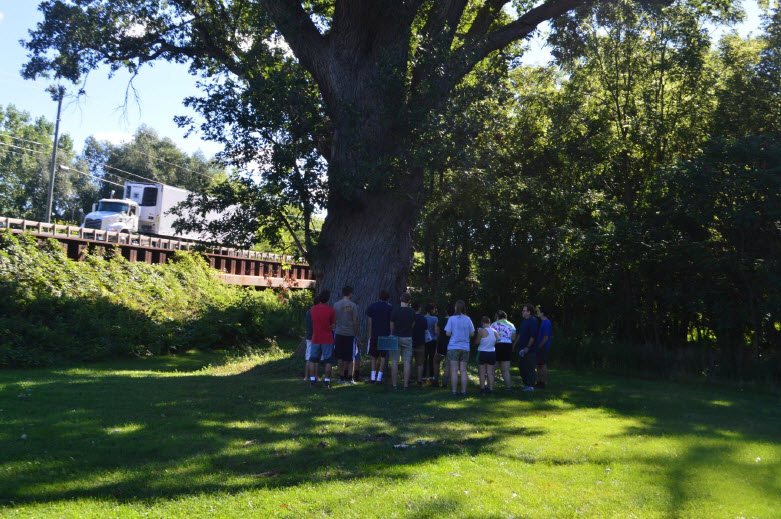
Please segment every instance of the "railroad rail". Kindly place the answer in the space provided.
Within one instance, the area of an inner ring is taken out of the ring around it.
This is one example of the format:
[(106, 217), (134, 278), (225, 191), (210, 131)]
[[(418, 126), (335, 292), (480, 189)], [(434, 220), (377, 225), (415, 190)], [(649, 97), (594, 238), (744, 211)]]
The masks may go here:
[(222, 279), (229, 284), (260, 287), (313, 288), (314, 280), (309, 265), (296, 262), (294, 257), (197, 243), (191, 241), (82, 228), (77, 226), (46, 223), (28, 220), (0, 217), (0, 230), (7, 229), (16, 234), (27, 233), (42, 239), (53, 238), (59, 241), (70, 259), (82, 261), (90, 251), (105, 256), (110, 249), (116, 248), (121, 255), (131, 262), (141, 261), (154, 264), (163, 264), (177, 251), (198, 251), (206, 256), (211, 267), (220, 271)]

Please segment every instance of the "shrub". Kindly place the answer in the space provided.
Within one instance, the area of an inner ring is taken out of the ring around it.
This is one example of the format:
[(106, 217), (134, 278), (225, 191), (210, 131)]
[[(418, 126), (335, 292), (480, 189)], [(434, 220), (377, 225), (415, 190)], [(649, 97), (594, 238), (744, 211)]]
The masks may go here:
[(300, 335), (303, 329), (303, 316), (311, 296), (307, 293), (279, 295), (270, 290), (260, 291), (225, 285), (199, 254), (177, 252), (168, 264), (129, 263), (120, 254), (108, 254), (109, 259), (90, 254), (83, 263), (69, 260), (58, 242), (50, 239), (39, 246), (34, 237), (27, 235), (16, 236), (5, 230), (0, 233), (0, 367), (31, 367), (51, 364), (65, 360), (90, 361), (119, 356), (145, 356), (171, 353), (192, 348), (250, 348), (264, 345), (264, 331), (271, 335)]

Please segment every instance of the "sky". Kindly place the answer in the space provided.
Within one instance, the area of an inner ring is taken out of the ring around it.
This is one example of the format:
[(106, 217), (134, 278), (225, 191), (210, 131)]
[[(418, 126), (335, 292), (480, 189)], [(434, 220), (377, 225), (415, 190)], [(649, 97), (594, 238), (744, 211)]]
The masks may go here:
[[(161, 61), (143, 69), (133, 83), (140, 99), (125, 103), (129, 74), (121, 70), (109, 80), (107, 67), (91, 72), (86, 87), (86, 95), (76, 99), (72, 97), (65, 100), (61, 120), (61, 133), (68, 133), (73, 139), (77, 150), (81, 149), (86, 138), (90, 136), (116, 143), (127, 140), (139, 126), (146, 125), (156, 130), (160, 136), (171, 138), (184, 152), (193, 153), (199, 150), (209, 157), (221, 150), (221, 145), (203, 140), (195, 133), (185, 139), (185, 130), (178, 128), (172, 119), (177, 115), (193, 116), (199, 122), (200, 117), (181, 103), (185, 97), (200, 94), (195, 78), (188, 73), (186, 65), (173, 64)], [(27, 60), (26, 52), (19, 43), (42, 17), (37, 8), (38, 0), (0, 0), (0, 107), (12, 104), (18, 109), (29, 112), (34, 118), (43, 116), (51, 121), (55, 121), (57, 105), (44, 90), (53, 82), (43, 79), (35, 81), (23, 80), (18, 72)], [(543, 65), (551, 58), (544, 44), (545, 27), (538, 36), (529, 42), (529, 51), (523, 60), (526, 65)], [(736, 28), (742, 36), (759, 32), (759, 11), (755, 0), (746, 0), (745, 5), (747, 14), (746, 21)], [(713, 29), (714, 37), (728, 30), (724, 28)], [(71, 94), (78, 90), (73, 85), (65, 84)]]

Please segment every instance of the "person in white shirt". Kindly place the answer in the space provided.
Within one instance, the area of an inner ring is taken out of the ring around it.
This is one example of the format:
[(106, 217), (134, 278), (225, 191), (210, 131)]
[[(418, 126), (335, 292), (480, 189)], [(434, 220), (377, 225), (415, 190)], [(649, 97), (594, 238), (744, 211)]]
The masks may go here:
[[(479, 381), (481, 394), (492, 394), (494, 389), (494, 378), (496, 362), (496, 345), (498, 338), (498, 333), (495, 329), (491, 328), (491, 321), (489, 317), (483, 316), (481, 320), (481, 328), (479, 329), (475, 338), (475, 342), (478, 346), (477, 352), (478, 358)], [(487, 377), (488, 387), (484, 385)]]
[(445, 331), (449, 339), (447, 354), (450, 366), (451, 391), (453, 395), (457, 394), (458, 375), (460, 370), (461, 392), (461, 396), (466, 396), (466, 391), (468, 379), (467, 368), (467, 364), (469, 356), (470, 340), (474, 335), (475, 330), (472, 322), (470, 318), (464, 314), (465, 304), (463, 300), (460, 300), (455, 303), (455, 314), (450, 317), (445, 327)]

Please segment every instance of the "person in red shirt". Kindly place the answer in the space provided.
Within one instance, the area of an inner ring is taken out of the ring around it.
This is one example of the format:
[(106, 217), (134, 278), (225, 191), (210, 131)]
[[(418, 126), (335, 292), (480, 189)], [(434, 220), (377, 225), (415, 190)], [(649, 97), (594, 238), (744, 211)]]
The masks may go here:
[(323, 381), (326, 388), (330, 387), (331, 359), (333, 352), (334, 341), (333, 330), (335, 322), (335, 310), (327, 304), (330, 298), (330, 292), (326, 290), (319, 295), (319, 302), (310, 309), (313, 328), (312, 343), (310, 351), (309, 366), (310, 386), (314, 388), (318, 376), (319, 364), (321, 360), (325, 362), (325, 368)]

